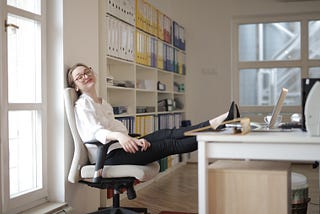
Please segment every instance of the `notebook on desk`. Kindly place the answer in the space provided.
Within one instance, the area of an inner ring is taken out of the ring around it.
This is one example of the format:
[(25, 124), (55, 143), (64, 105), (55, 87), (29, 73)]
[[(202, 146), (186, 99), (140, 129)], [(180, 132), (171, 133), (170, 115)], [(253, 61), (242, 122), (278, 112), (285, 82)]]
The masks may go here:
[(279, 128), (275, 126), (276, 122), (282, 108), (283, 104), (284, 101), (288, 92), (288, 89), (284, 88), (282, 88), (280, 95), (276, 104), (273, 109), (271, 117), (269, 124), (265, 123), (266, 124), (252, 123), (251, 126), (251, 131), (256, 132), (274, 132), (289, 131), (289, 129), (285, 129)]

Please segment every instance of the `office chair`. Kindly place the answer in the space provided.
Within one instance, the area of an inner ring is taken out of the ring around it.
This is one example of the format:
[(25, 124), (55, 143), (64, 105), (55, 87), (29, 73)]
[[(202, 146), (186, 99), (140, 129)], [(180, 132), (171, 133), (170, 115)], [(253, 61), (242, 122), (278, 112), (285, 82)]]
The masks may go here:
[[(69, 182), (73, 183), (78, 182), (86, 184), (91, 187), (102, 189), (113, 189), (113, 203), (112, 207), (105, 208), (101, 207), (97, 211), (91, 213), (147, 213), (147, 208), (120, 208), (120, 194), (126, 188), (128, 199), (133, 199), (137, 196), (134, 190), (134, 184), (138, 182), (143, 182), (151, 179), (159, 173), (159, 165), (157, 161), (147, 165), (127, 165), (103, 166), (102, 177), (98, 182), (93, 182), (93, 180), (95, 169), (95, 165), (90, 164), (86, 148), (79, 135), (76, 126), (74, 111), (74, 104), (77, 98), (77, 94), (73, 88), (65, 88), (64, 93), (65, 109), (67, 118), (74, 143), (74, 153), (68, 177)], [(98, 148), (103, 148), (102, 143)]]

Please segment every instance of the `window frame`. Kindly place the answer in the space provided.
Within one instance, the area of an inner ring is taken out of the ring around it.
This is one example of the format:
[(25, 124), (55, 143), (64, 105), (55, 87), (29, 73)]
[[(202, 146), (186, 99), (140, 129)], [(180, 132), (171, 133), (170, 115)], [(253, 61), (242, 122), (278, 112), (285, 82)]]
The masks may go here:
[[(7, 70), (8, 66), (7, 61), (7, 33), (6, 33), (3, 25), (1, 35), (1, 48), (3, 57), (0, 59), (1, 63), (0, 74), (1, 78), (0, 85), (0, 108), (1, 112), (0, 116), (1, 120), (1, 145), (0, 149), (1, 155), (1, 161), (0, 168), (1, 172), (0, 181), (0, 198), (2, 210), (0, 212), (9, 213), (17, 213), (43, 203), (47, 201), (48, 195), (47, 168), (47, 144), (47, 92), (46, 85), (47, 87), (46, 76), (46, 0), (41, 0), (41, 13), (40, 15), (7, 5), (5, 0), (0, 2), (1, 6), (0, 17), (3, 24), (9, 13), (34, 20), (38, 21), (41, 26), (41, 89), (42, 91), (40, 103), (13, 103), (15, 104), (8, 103), (8, 79)], [(14, 198), (10, 199), (9, 181), (9, 160), (8, 129), (8, 112), (12, 110), (34, 110), (39, 111), (41, 115), (42, 137), (41, 141), (42, 143), (42, 188), (22, 195)]]
[[(298, 13), (300, 14), (270, 15), (248, 16), (236, 16), (232, 18), (232, 48), (231, 65), (232, 69), (231, 82), (231, 89), (232, 97), (238, 104), (240, 99), (239, 89), (240, 85), (239, 86), (240, 70), (243, 69), (274, 68), (286, 68), (297, 67), (301, 69), (301, 78), (308, 78), (308, 69), (311, 67), (316, 67), (320, 66), (320, 60), (309, 60), (308, 57), (309, 52), (308, 47), (308, 22), (314, 20), (320, 20), (320, 14), (314, 13)], [(270, 22), (300, 22), (301, 26), (301, 60), (271, 61), (259, 61), (239, 62), (239, 30), (238, 26), (242, 24), (272, 23)], [(271, 113), (274, 106), (240, 106), (241, 110), (244, 114), (259, 120), (267, 113)], [(301, 105), (297, 106), (284, 106), (282, 109), (283, 114), (289, 115), (295, 112), (300, 114), (302, 110)]]

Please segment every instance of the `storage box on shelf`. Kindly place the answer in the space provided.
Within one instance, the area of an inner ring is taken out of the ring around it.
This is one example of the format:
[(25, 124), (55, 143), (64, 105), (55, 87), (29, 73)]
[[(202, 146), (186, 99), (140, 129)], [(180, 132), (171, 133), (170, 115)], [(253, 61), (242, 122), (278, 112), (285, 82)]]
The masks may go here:
[(184, 111), (185, 95), (185, 76), (183, 75), (178, 74), (174, 74), (174, 80), (173, 86), (175, 106), (175, 111), (179, 111), (182, 112)]
[(157, 50), (158, 42), (156, 38), (142, 31), (138, 30), (136, 30), (136, 40), (135, 51), (136, 49), (135, 56), (136, 62), (140, 64), (148, 66), (155, 67), (157, 66), (157, 59), (156, 54), (157, 56)]
[(136, 20), (136, 16), (135, 1), (133, 0), (106, 0), (105, 2), (106, 10), (107, 14), (109, 14), (119, 19), (132, 25), (135, 25)]
[(135, 118), (132, 116), (125, 116), (121, 117), (118, 117), (118, 120), (122, 122), (127, 128), (130, 134), (131, 133), (135, 133)]
[(143, 31), (155, 36), (158, 34), (158, 10), (152, 5), (148, 2), (144, 0), (136, 0), (136, 27), (142, 30)]
[(140, 65), (136, 65), (136, 87), (137, 85), (136, 94), (136, 114), (139, 115), (152, 114), (156, 114), (156, 91), (157, 73), (156, 69), (145, 66)]
[(136, 133), (140, 133), (143, 136), (148, 134), (151, 133), (157, 129), (157, 127), (155, 125), (156, 117), (153, 115), (143, 115), (145, 116), (140, 115), (142, 116), (137, 116), (135, 122), (135, 131)]
[(125, 107), (127, 111), (120, 114), (116, 114), (115, 116), (127, 116), (131, 115), (134, 116), (135, 114), (136, 109), (135, 106), (135, 91), (133, 90), (129, 90), (125, 88), (108, 87), (108, 102), (114, 107)]
[(134, 61), (134, 47), (135, 29), (134, 27), (112, 16), (107, 15), (106, 18), (106, 30), (107, 28), (106, 37), (107, 55), (130, 61)]
[(137, 91), (136, 96), (136, 104), (137, 102), (136, 109), (136, 114), (156, 114), (156, 96), (155, 92), (143, 91)]
[(174, 66), (174, 72), (180, 74), (185, 75), (186, 73), (186, 56), (184, 52), (175, 48), (174, 49), (174, 63), (173, 68)]
[[(183, 116), (182, 118), (182, 114), (178, 113), (170, 113), (172, 114), (163, 113), (163, 114), (159, 112), (158, 116), (157, 117), (158, 124), (158, 129), (162, 129), (169, 128), (179, 127), (181, 123)], [(185, 159), (182, 159), (182, 156), (186, 157), (184, 156), (186, 155), (171, 155), (171, 156), (164, 158), (160, 160), (159, 159), (160, 169), (161, 172), (167, 170), (167, 169), (176, 165), (180, 162), (183, 161), (185, 161)]]
[(177, 22), (173, 21), (173, 45), (181, 50), (185, 51), (185, 32), (184, 27), (183, 27), (179, 24)]
[(137, 89), (139, 89), (149, 91), (156, 91), (157, 85), (157, 69), (148, 67), (149, 66), (138, 65), (137, 63), (136, 68), (136, 77)]

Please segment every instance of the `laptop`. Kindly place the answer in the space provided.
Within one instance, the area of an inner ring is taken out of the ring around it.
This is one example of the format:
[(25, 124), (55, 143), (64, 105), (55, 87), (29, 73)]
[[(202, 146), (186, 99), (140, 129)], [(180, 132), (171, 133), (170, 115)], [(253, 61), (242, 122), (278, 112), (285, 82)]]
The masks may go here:
[[(275, 126), (278, 115), (279, 115), (283, 105), (283, 103), (287, 95), (288, 91), (288, 89), (284, 88), (282, 88), (280, 95), (276, 104), (273, 109), (271, 117), (269, 124), (265, 123), (266, 124), (252, 123), (251, 124), (251, 131), (256, 132), (264, 132), (284, 131), (284, 129), (276, 127)], [(286, 131), (288, 131), (287, 129)]]

